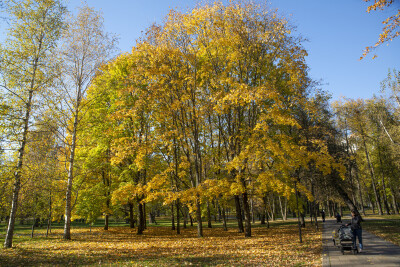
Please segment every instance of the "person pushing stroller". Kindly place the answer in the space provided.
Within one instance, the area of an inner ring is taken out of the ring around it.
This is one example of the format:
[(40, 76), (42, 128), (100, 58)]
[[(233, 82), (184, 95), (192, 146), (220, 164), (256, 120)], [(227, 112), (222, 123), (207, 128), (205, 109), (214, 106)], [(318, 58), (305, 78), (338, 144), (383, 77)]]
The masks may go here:
[(362, 239), (362, 230), (361, 223), (363, 220), (358, 212), (359, 211), (353, 210), (351, 212), (352, 218), (350, 223), (346, 224), (346, 226), (351, 226), (351, 228), (353, 235), (353, 247), (356, 248), (356, 238), (358, 238), (359, 245), (359, 249), (358, 252), (361, 252), (363, 248)]

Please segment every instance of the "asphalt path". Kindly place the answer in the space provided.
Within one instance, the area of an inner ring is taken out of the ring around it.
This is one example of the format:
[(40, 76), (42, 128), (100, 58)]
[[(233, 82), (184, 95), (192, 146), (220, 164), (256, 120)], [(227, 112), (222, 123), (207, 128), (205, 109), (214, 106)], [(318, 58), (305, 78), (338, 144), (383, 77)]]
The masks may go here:
[[(387, 266), (400, 266), (400, 247), (364, 230), (362, 234), (363, 244), (364, 247), (361, 253), (352, 254), (350, 250), (345, 250), (343, 255), (339, 247), (335, 246), (332, 240), (332, 235), (333, 231), (337, 231), (341, 224), (336, 222), (336, 220), (328, 219), (323, 223), (322, 243), (323, 241), (323, 258), (322, 263), (323, 267), (334, 266), (369, 266), (373, 265), (386, 267)], [(349, 216), (343, 218), (343, 223), (347, 223), (351, 221)]]

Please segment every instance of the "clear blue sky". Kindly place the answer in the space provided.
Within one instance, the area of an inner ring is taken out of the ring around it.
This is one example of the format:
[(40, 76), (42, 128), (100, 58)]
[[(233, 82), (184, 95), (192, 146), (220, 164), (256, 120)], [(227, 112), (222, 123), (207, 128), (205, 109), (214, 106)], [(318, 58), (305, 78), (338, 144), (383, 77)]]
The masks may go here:
[[(309, 54), (307, 61), (310, 68), (310, 77), (323, 83), (322, 88), (330, 92), (334, 100), (343, 96), (351, 98), (369, 98), (379, 93), (380, 82), (387, 77), (388, 70), (394, 68), (400, 70), (399, 54), (400, 50), (400, 37), (388, 45), (383, 45), (377, 49), (378, 58), (372, 60), (372, 55), (360, 61), (360, 57), (364, 48), (375, 43), (382, 28), (381, 22), (387, 17), (395, 12), (400, 6), (393, 7), (387, 11), (375, 12), (368, 14), (366, 11), (368, 4), (361, 0), (270, 0), (269, 5), (291, 21), (297, 28), (299, 34), (308, 39), (305, 46)], [(130, 51), (136, 40), (146, 28), (154, 22), (161, 23), (171, 7), (185, 10), (195, 7), (198, 1), (196, 0), (87, 0), (88, 5), (101, 10), (105, 20), (106, 30), (117, 34), (120, 38), (119, 47), (121, 51)], [(79, 4), (81, 0), (70, 0), (69, 7), (72, 11)]]

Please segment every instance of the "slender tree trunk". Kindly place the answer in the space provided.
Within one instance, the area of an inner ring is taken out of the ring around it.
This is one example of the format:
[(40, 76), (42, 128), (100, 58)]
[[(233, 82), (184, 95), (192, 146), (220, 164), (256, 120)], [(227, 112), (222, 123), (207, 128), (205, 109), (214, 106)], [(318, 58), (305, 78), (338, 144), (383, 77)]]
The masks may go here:
[(396, 214), (399, 214), (399, 208), (396, 200), (396, 196), (395, 192), (391, 186), (390, 188), (392, 196), (392, 201), (394, 210)]
[(221, 222), (222, 220), (222, 209), (220, 205), (218, 200), (216, 200), (216, 204), (218, 211), (218, 222)]
[[(102, 175), (103, 173), (103, 184), (106, 188), (105, 196), (106, 198), (106, 208), (105, 221), (104, 230), (108, 230), (109, 228), (109, 215), (108, 213), (110, 209), (110, 191), (111, 177), (107, 177), (107, 176), (104, 170), (103, 169)], [(109, 155), (109, 149), (108, 148), (107, 153)], [(109, 160), (109, 157), (108, 155), (107, 160)], [(109, 172), (109, 175), (111, 175), (111, 172)]]
[[(74, 174), (74, 160), (75, 156), (76, 142), (78, 122), (78, 110), (75, 111), (74, 119), (72, 135), (72, 141), (70, 149), (69, 165), (67, 185), (66, 196), (65, 220), (64, 229), (64, 233), (63, 238), (66, 240), (70, 240), (71, 238), (70, 230), (71, 224), (72, 199), (72, 189)], [(78, 108), (79, 106), (79, 100), (77, 106)]]
[(212, 228), (212, 224), (211, 213), (209, 202), (208, 200), (207, 202), (207, 216), (208, 228)]
[(143, 224), (143, 230), (147, 229), (147, 225), (146, 214), (146, 203), (143, 203), (142, 210), (143, 208), (143, 218), (142, 216)]
[(271, 206), (271, 220), (274, 221), (275, 221), (276, 218), (275, 217), (276, 210), (275, 203), (275, 199), (273, 194), (270, 195), (272, 205)]
[(197, 197), (196, 202), (196, 213), (197, 225), (197, 229), (198, 237), (203, 237), (203, 230), (202, 223), (201, 210), (201, 206), (199, 197)]
[(51, 227), (52, 211), (52, 197), (51, 192), (50, 190), (49, 205), (49, 210), (48, 221), (47, 225), (46, 238), (48, 237), (49, 233), (50, 231), (51, 233)]
[(282, 205), (282, 201), (280, 196), (278, 196), (279, 203), (282, 217), (283, 221), (287, 220), (286, 219), (286, 206), (285, 209), (284, 211), (284, 206)]
[(315, 226), (318, 231), (319, 227), (318, 222), (317, 216), (318, 218), (318, 214), (317, 214), (319, 210), (318, 204), (317, 206), (315, 199), (313, 202), (314, 209), (313, 210), (314, 212)]
[(288, 202), (287, 198), (285, 198), (284, 207), (284, 215), (283, 220), (286, 221), (287, 219), (287, 209), (288, 211), (287, 206)]
[(179, 197), (176, 201), (176, 206), (177, 222), (177, 226), (176, 231), (177, 229), (177, 234), (178, 234), (182, 233), (180, 231), (180, 204)]
[(184, 226), (183, 226), (185, 230), (187, 228), (188, 216), (188, 212), (185, 207), (184, 209), (182, 209), (184, 217)]
[(174, 203), (171, 203), (171, 230), (174, 230), (172, 231), (176, 230), (175, 225), (175, 216), (174, 207)]
[(34, 231), (36, 223), (36, 213), (33, 218), (33, 221), (31, 229), (31, 237), (32, 239), (34, 235)]
[(226, 211), (225, 208), (223, 206), (222, 211), (223, 227), (224, 231), (225, 231), (229, 230), (227, 228)]
[(298, 199), (297, 182), (295, 182), (295, 191), (296, 199), (297, 215), (298, 220), (299, 236), (299, 242), (302, 243), (302, 235), (301, 228), (300, 215)]
[(369, 168), (371, 177), (371, 181), (374, 192), (376, 199), (376, 203), (377, 201), (379, 215), (383, 215), (380, 198), (379, 193), (376, 187), (376, 181), (374, 169), (370, 161), (369, 154), (366, 145), (364, 134), (362, 133), (363, 144), (367, 161), (368, 166)]
[(253, 224), (255, 223), (254, 207), (253, 203), (253, 199), (250, 199), (250, 219)]
[(386, 193), (385, 173), (384, 171), (382, 157), (381, 158), (381, 153), (379, 143), (378, 144), (378, 154), (381, 167), (382, 182), (383, 196), (384, 205), (386, 210), (386, 214), (389, 215), (390, 215), (390, 211), (388, 203), (388, 201)]
[(330, 174), (332, 179), (331, 184), (332, 187), (336, 189), (337, 192), (344, 202), (346, 203), (350, 210), (353, 210), (358, 211), (357, 207), (354, 204), (342, 187), (339, 179), (337, 175), (338, 175), (336, 171), (334, 171)]
[(267, 208), (268, 203), (267, 196), (266, 194), (262, 199), (263, 199), (264, 209), (263, 207), (264, 213), (266, 218), (267, 228), (269, 228), (269, 214)]
[(361, 187), (360, 180), (358, 174), (358, 169), (356, 165), (356, 176), (355, 174), (356, 178), (357, 184), (361, 206), (362, 213), (365, 217), (365, 207), (364, 209), (365, 204), (363, 198)]
[(31, 111), (34, 83), (35, 85), (35, 76), (37, 67), (38, 59), (36, 59), (34, 65), (33, 76), (30, 87), (28, 98), (26, 105), (26, 110), (24, 120), (24, 125), (22, 135), (21, 146), (19, 150), (17, 163), (16, 170), (14, 174), (14, 183), (12, 201), (10, 214), (8, 223), (8, 227), (6, 235), (4, 244), (4, 248), (12, 248), (12, 243), (14, 230), (19, 196), (19, 192), (21, 188), (21, 174), (25, 152), (25, 148), (27, 141), (27, 136), (29, 128), (29, 122)]
[(109, 228), (109, 215), (107, 214), (106, 213), (105, 218), (104, 230), (108, 230)]
[(248, 199), (248, 195), (246, 191), (245, 193), (242, 194), (243, 198), (243, 202), (245, 217), (245, 237), (251, 237), (251, 220), (250, 207)]

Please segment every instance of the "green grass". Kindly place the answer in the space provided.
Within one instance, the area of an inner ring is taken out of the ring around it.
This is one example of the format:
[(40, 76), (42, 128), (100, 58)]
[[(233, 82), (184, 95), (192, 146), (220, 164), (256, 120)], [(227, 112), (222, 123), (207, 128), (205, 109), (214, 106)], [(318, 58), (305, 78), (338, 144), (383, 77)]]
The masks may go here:
[(365, 230), (383, 238), (395, 244), (400, 246), (400, 215), (385, 215), (379, 216), (375, 215), (365, 216), (365, 220), (362, 225)]
[[(32, 222), (28, 221), (21, 225), (17, 220), (14, 229), (14, 233), (17, 235), (30, 235), (32, 230)], [(104, 219), (100, 218), (92, 225), (90, 225), (85, 223), (74, 221), (71, 224), (71, 229), (75, 229), (104, 227)], [(155, 227), (172, 227), (170, 217), (157, 217), (156, 220), (157, 224), (147, 224), (148, 226)], [(289, 218), (288, 220), (284, 221), (280, 219), (268, 222), (272, 226), (277, 226), (289, 224), (297, 224), (297, 219), (293, 218)], [(116, 221), (112, 219), (109, 222), (109, 227), (126, 227), (130, 225), (124, 221)], [(62, 221), (60, 222), (52, 222), (51, 227), (52, 230), (57, 229), (64, 229), (64, 222)], [(35, 227), (35, 234), (39, 231), (41, 235), (46, 234), (47, 225), (44, 223), (42, 227)], [(5, 235), (7, 228), (7, 226), (4, 221), (0, 223), (0, 236)], [(227, 228), (233, 228), (237, 227), (237, 221), (232, 219), (227, 221)], [(222, 228), (223, 226), (222, 222), (215, 222), (213, 219), (212, 224), (212, 228)], [(256, 220), (252, 227), (266, 227), (266, 225), (261, 225), (259, 221)], [(203, 221), (203, 227), (207, 228), (208, 225), (206, 221)], [(183, 228), (183, 219), (180, 222), (180, 227)], [(190, 228), (190, 222), (187, 222), (187, 227)], [(197, 227), (195, 222), (193, 227)], [(135, 223), (135, 228), (137, 225)]]

